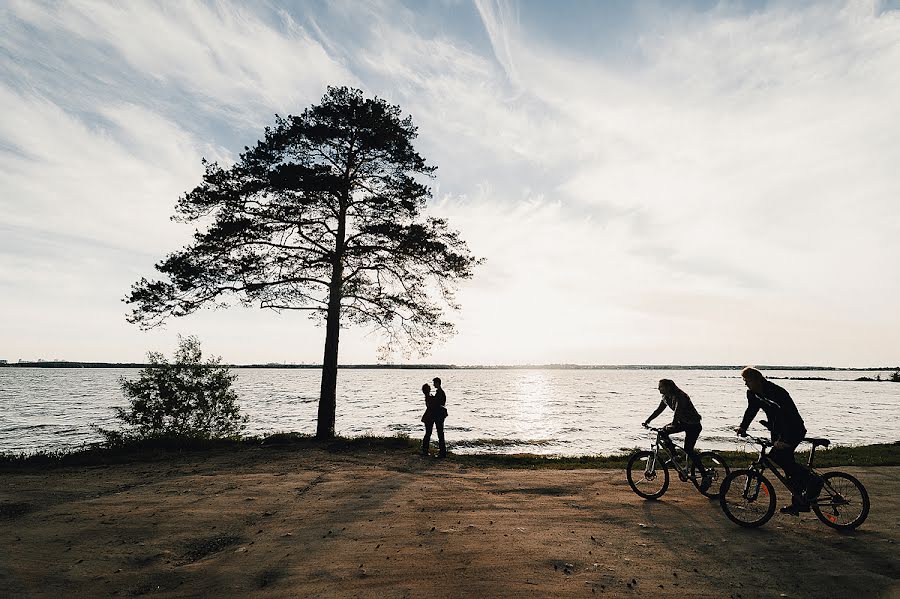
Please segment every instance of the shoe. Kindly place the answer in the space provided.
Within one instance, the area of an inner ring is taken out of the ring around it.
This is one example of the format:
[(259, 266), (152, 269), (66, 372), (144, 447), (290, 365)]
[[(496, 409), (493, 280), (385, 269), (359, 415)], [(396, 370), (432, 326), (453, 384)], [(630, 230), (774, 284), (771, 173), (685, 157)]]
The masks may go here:
[(780, 510), (781, 513), (789, 515), (798, 516), (800, 512), (809, 512), (810, 510), (809, 506), (805, 504), (793, 504), (782, 507)]
[(701, 482), (699, 486), (699, 490), (702, 494), (708, 491), (712, 484), (713, 480), (711, 473), (706, 472), (702, 477)]

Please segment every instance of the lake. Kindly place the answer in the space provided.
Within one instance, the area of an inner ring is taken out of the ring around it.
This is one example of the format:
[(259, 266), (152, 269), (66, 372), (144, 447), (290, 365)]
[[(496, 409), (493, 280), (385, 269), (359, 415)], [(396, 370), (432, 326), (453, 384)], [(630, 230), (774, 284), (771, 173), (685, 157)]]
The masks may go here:
[[(451, 451), (577, 455), (606, 453), (649, 444), (650, 438), (639, 425), (659, 404), (658, 379), (671, 378), (690, 395), (704, 419), (699, 448), (732, 449), (744, 447), (730, 430), (740, 422), (746, 405), (745, 390), (738, 370), (644, 370), (464, 369), (442, 370), (402, 369), (342, 369), (339, 373), (336, 431), (340, 436), (422, 434), (420, 419), (424, 407), (420, 387), (436, 375), (442, 377), (448, 398), (447, 440)], [(90, 425), (115, 428), (112, 407), (126, 405), (118, 383), (119, 377), (137, 378), (137, 369), (69, 369), (0, 367), (0, 453), (77, 448), (101, 440)], [(900, 383), (856, 381), (859, 376), (889, 376), (889, 372), (827, 371), (765, 371), (766, 375), (791, 393), (811, 435), (829, 438), (840, 445), (900, 441)], [(314, 432), (321, 371), (313, 369), (238, 369), (235, 386), (243, 412), (250, 417), (246, 433)], [(825, 377), (842, 380), (779, 380), (775, 377)], [(672, 419), (668, 409), (653, 422), (661, 426)], [(764, 431), (757, 424), (751, 430)]]

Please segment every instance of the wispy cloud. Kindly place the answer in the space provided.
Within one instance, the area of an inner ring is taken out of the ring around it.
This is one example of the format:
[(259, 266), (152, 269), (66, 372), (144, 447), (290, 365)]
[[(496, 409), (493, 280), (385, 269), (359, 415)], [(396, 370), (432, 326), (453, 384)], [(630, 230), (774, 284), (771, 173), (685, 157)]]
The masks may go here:
[[(66, 40), (74, 55), (53, 57), (75, 70), (81, 54), (92, 55), (96, 49), (107, 56), (107, 65), (93, 65), (106, 71), (90, 73), (102, 83), (128, 67), (134, 77), (151, 80), (158, 85), (154, 95), (174, 95), (176, 104), (190, 99), (193, 110), (223, 111), (230, 118), (246, 118), (256, 125), (260, 115), (289, 111), (318, 98), (316, 90), (336, 81), (352, 81), (352, 76), (285, 11), (261, 12), (233, 3), (110, 3), (89, 1), (49, 4), (16, 1), (12, 8), (16, 18), (29, 29), (29, 36), (37, 33), (55, 42)], [(19, 35), (16, 51), (27, 53), (28, 40)]]
[(513, 46), (519, 23), (518, 4), (503, 0), (473, 0), (491, 41), (496, 58), (503, 67), (507, 76), (517, 86), (520, 82), (516, 66), (516, 52)]

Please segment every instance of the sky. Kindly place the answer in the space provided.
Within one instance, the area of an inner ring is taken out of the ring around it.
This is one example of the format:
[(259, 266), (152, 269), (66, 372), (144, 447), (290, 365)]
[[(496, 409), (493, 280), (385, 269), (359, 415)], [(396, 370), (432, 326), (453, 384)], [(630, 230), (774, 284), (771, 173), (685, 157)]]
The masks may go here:
[[(879, 366), (900, 364), (900, 1), (693, 1), (507, 1), (127, 2), (3, 0), (0, 14), (0, 360), (142, 361), (148, 350), (172, 353), (178, 335), (199, 335), (205, 350), (231, 363), (321, 362), (325, 329), (297, 313), (234, 307), (171, 320), (162, 330), (143, 331), (126, 322), (125, 296), (138, 278), (154, 278), (154, 264), (189, 241), (192, 228), (169, 220), (178, 197), (201, 182), (203, 157), (228, 164), (280, 114), (297, 114), (320, 99), (328, 85), (349, 85), (399, 105), (419, 128), (418, 151), (437, 168), (428, 213), (447, 218), (485, 263), (460, 287), (456, 337), (435, 346), (429, 357), (394, 355), (394, 362), (473, 364), (769, 364)], [(375, 363), (380, 339), (363, 328), (341, 331), (340, 363)]]

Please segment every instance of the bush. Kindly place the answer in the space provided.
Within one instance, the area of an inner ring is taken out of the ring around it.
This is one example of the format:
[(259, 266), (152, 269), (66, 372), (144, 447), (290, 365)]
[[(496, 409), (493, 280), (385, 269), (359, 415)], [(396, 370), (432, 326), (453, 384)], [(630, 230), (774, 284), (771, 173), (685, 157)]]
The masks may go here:
[(179, 337), (179, 345), (171, 364), (161, 353), (148, 352), (149, 366), (141, 370), (137, 380), (120, 379), (120, 384), (131, 405), (127, 408), (115, 408), (117, 418), (127, 426), (122, 430), (108, 430), (95, 427), (105, 438), (108, 445), (119, 445), (130, 441), (162, 438), (181, 439), (206, 439), (239, 438), (247, 420), (246, 416), (240, 415), (237, 397), (231, 386), (236, 377), (216, 356), (203, 362), (199, 339), (193, 336)]
[(891, 374), (890, 377), (890, 381), (895, 382), (900, 382), (900, 369), (898, 369), (898, 370)]

